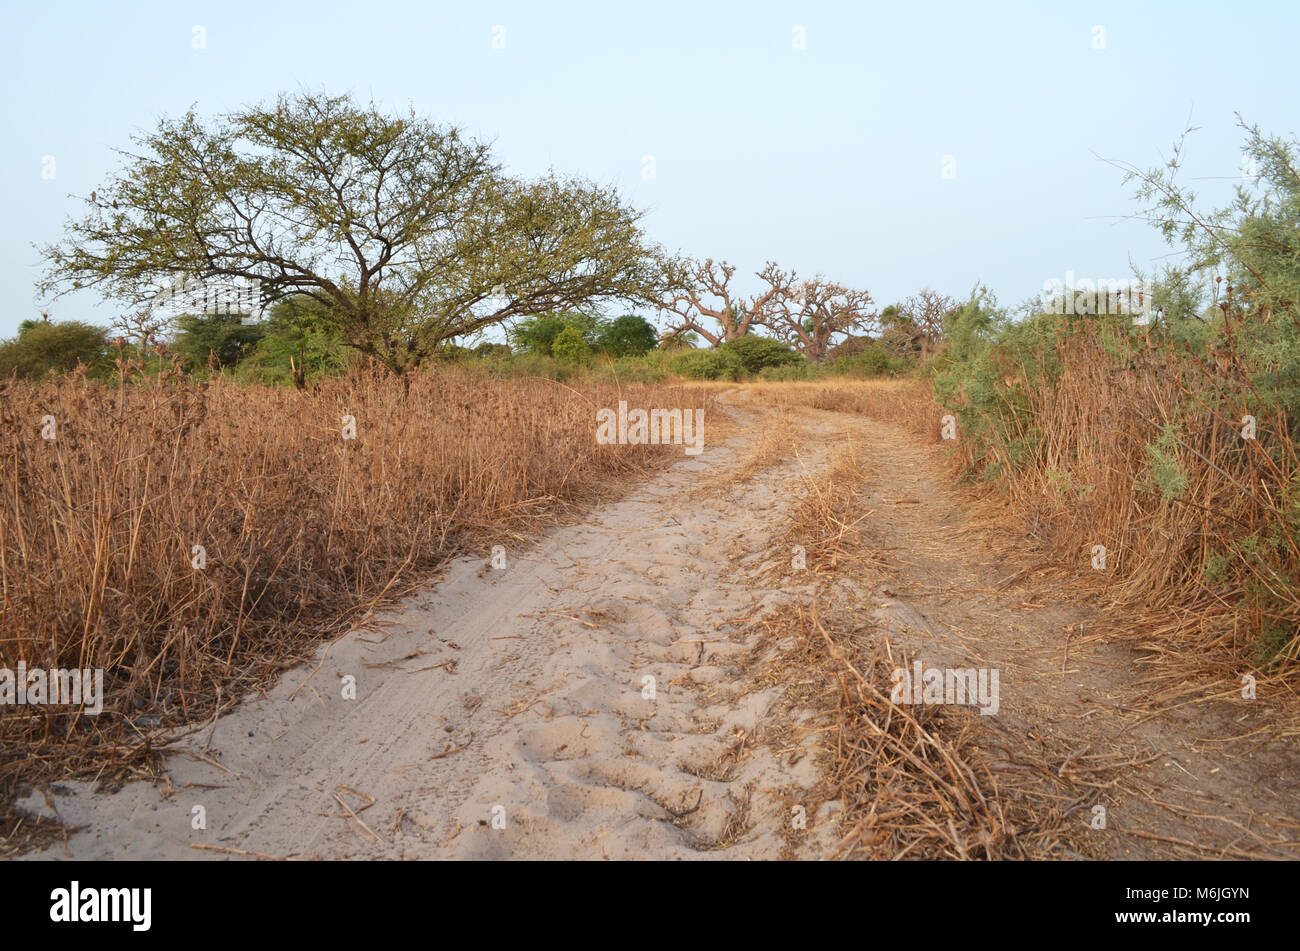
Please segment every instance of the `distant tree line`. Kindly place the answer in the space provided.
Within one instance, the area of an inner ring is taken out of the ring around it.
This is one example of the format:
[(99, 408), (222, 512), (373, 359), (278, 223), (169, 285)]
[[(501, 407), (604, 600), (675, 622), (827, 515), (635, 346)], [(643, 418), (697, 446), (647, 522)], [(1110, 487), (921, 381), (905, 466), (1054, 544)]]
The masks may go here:
[[(119, 171), (85, 198), (86, 213), (67, 222), (63, 239), (40, 249), (47, 265), (38, 291), (47, 298), (92, 288), (121, 309), (110, 335), (61, 324), (25, 331), (1, 347), (0, 370), (32, 376), (80, 362), (90, 368), (106, 365), (108, 337), (119, 337), (146, 361), (165, 345), (193, 372), (236, 369), (254, 380), (304, 382), (365, 357), (403, 375), (436, 360), (514, 351), (575, 365), (706, 343), (720, 358), (683, 357), (679, 364), (702, 374), (762, 371), (853, 356), (842, 348), (878, 353), (880, 367), (933, 355), (954, 302), (929, 291), (878, 313), (868, 292), (817, 276), (805, 279), (770, 262), (757, 274), (762, 289), (749, 297), (733, 290), (734, 265), (671, 255), (644, 235), (640, 215), (614, 188), (555, 172), (532, 180), (506, 174), (484, 142), (411, 113), (391, 116), (342, 96), (303, 92), (205, 119), (191, 110), (135, 137)], [(249, 322), (240, 313), (169, 312), (156, 303), (180, 288), (255, 286), (266, 319)], [(669, 317), (664, 334), (634, 311), (647, 307)], [(510, 343), (475, 343), (495, 327)], [(775, 342), (739, 344), (750, 335)]]

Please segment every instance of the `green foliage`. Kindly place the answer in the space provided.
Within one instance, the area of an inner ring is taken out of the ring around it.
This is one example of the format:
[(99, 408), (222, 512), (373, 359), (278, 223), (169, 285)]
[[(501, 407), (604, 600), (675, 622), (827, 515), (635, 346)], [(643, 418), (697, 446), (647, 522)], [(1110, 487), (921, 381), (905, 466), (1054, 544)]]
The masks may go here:
[(944, 335), (955, 358), (959, 360), (974, 358), (985, 352), (1006, 322), (1006, 314), (998, 307), (995, 295), (987, 287), (980, 286), (973, 291), (965, 304), (950, 313), (945, 320)]
[(471, 350), (457, 347), (456, 363), (464, 370), (494, 379), (507, 379), (525, 377), (539, 377), (565, 382), (612, 383), (656, 383), (667, 378), (670, 355), (656, 351), (645, 354), (615, 358), (603, 357), (590, 351), (579, 361), (533, 352), (508, 352), (503, 345), (483, 344)]
[(50, 322), (40, 321), (22, 321), (18, 337), (0, 343), (0, 377), (16, 376), (27, 379), (41, 379), (51, 372), (64, 372), (74, 369), (79, 363), (86, 366), (90, 376), (106, 377), (111, 370), (106, 329), (77, 321)]
[(721, 379), (739, 380), (744, 378), (746, 371), (739, 359), (734, 353), (721, 350), (704, 350), (700, 349), (681, 352), (671, 359), (670, 367), (673, 373), (692, 379), (716, 380)]
[(963, 436), (975, 449), (977, 458), (982, 458), (987, 446), (1006, 443), (1011, 437), (1016, 408), (1008, 403), (1000, 387), (1000, 354), (996, 346), (999, 332), (1005, 325), (1005, 315), (990, 292), (981, 287), (973, 291), (967, 302), (950, 315), (945, 331), (949, 346), (933, 363), (936, 400), (949, 410), (961, 412)]
[(649, 384), (661, 382), (669, 376), (660, 353), (647, 354), (619, 357), (610, 362), (598, 364), (594, 369), (592, 379), (596, 382), (616, 382), (621, 384), (634, 383)]
[(592, 354), (592, 350), (582, 332), (576, 325), (569, 324), (564, 326), (555, 338), (551, 347), (551, 355), (562, 363), (579, 364), (588, 362)]
[(303, 369), (305, 379), (312, 380), (342, 372), (349, 364), (350, 350), (332, 328), (327, 307), (304, 295), (296, 295), (278, 302), (270, 308), (264, 321), (257, 325), (261, 335), (257, 346), (240, 361), (236, 369), (237, 378), (271, 384), (286, 384), (292, 380), (292, 365)]
[(1294, 640), (1300, 635), (1300, 631), (1295, 626), (1270, 618), (1262, 624), (1251, 645), (1252, 659), (1262, 667), (1266, 667), (1274, 662), (1285, 653)]
[[(1136, 459), (1115, 460), (1115, 465), (1142, 463), (1134, 489), (1168, 503), (1184, 501), (1209, 513), (1240, 503), (1242, 510), (1183, 553), (1202, 560), (1198, 567), (1205, 586), (1241, 594), (1257, 627), (1251, 650), (1260, 665), (1296, 655), (1300, 594), (1295, 565), (1300, 535), (1300, 472), (1296, 468), (1295, 447), (1300, 425), (1300, 143), (1268, 138), (1248, 126), (1246, 155), (1255, 162), (1258, 177), (1240, 188), (1236, 202), (1220, 211), (1200, 210), (1176, 178), (1181, 162), (1181, 142), (1168, 164), (1146, 173), (1130, 172), (1151, 218), (1188, 263), (1142, 277), (1151, 302), (1152, 321), (1137, 323), (1130, 314), (1040, 313), (1030, 309), (1013, 321), (982, 288), (945, 320), (946, 345), (931, 366), (937, 402), (961, 418), (961, 452), (968, 479), (999, 480), (1027, 467), (1045, 475), (1057, 500), (1073, 497), (1081, 511), (1114, 500), (1085, 498), (1093, 489), (1076, 483), (1072, 464), (1094, 438), (1089, 426), (1052, 440), (1053, 457), (1045, 458), (1040, 410), (1055, 415), (1067, 410), (1059, 390), (1066, 353), (1086, 361), (1070, 392), (1094, 379), (1145, 382), (1162, 401), (1158, 429)], [(1248, 444), (1218, 438), (1223, 426), (1235, 427), (1245, 412), (1259, 419), (1259, 437)], [(1193, 471), (1199, 481), (1206, 465), (1236, 485), (1231, 493), (1218, 478), (1207, 478), (1205, 490), (1228, 494), (1188, 500)], [(1139, 500), (1143, 520), (1186, 519), (1186, 505), (1152, 516), (1146, 499)], [(1175, 393), (1187, 394), (1185, 402), (1166, 402)], [(1124, 407), (1132, 423), (1135, 406)]]
[(137, 138), (120, 173), (90, 194), (86, 217), (70, 223), (63, 241), (42, 248), (48, 267), (39, 291), (43, 295), (93, 288), (131, 310), (143, 308), (180, 273), (198, 281), (255, 280), (268, 301), (303, 293), (324, 306), (332, 334), (399, 373), (417, 368), (444, 343), (523, 316), (619, 302), (655, 302), (671, 280), (666, 255), (642, 234), (639, 211), (626, 204), (614, 188), (554, 173), (532, 180), (509, 177), (494, 161), (487, 145), (414, 114), (389, 115), (342, 97), (303, 92), (205, 120), (191, 111)]
[(553, 357), (553, 348), (557, 339), (566, 328), (573, 327), (590, 348), (594, 344), (603, 328), (599, 319), (592, 315), (576, 311), (569, 311), (530, 316), (515, 323), (507, 332), (512, 347), (521, 352)]
[(658, 333), (655, 327), (642, 317), (635, 315), (623, 315), (602, 326), (597, 336), (596, 345), (599, 350), (615, 357), (633, 356), (646, 353), (655, 348), (658, 340)]
[(513, 348), (521, 352), (550, 356), (554, 340), (566, 326), (565, 320), (560, 316), (547, 314), (531, 317), (519, 322), (508, 331), (508, 337)]
[(456, 344), (448, 342), (441, 343), (434, 355), (440, 360), (454, 362), (460, 362), (472, 357), (474, 352), (472, 349)]
[(197, 315), (185, 314), (176, 319), (178, 331), (170, 342), (170, 349), (181, 357), (183, 365), (190, 372), (202, 371), (212, 363), (218, 370), (233, 366), (252, 351), (263, 337), (264, 329), (260, 324), (244, 324), (242, 314), (209, 314)]
[[(1186, 135), (1176, 145), (1173, 158), (1163, 167), (1146, 172), (1130, 169), (1126, 180), (1138, 183), (1137, 198), (1148, 203), (1147, 213), (1171, 244), (1186, 252), (1192, 263), (1180, 271), (1167, 268), (1164, 283), (1168, 297), (1168, 333), (1181, 343), (1203, 349), (1231, 332), (1233, 346), (1248, 373), (1250, 385), (1266, 404), (1284, 410), (1293, 423), (1292, 435), (1300, 434), (1300, 338), (1300, 141), (1267, 136), (1238, 118), (1246, 137), (1244, 159), (1254, 176), (1238, 187), (1236, 198), (1229, 206), (1210, 212), (1195, 208), (1195, 195), (1176, 182)], [(1207, 290), (1214, 300), (1209, 321), (1199, 310)], [(1210, 274), (1227, 280), (1211, 282)]]
[(590, 373), (591, 367), (573, 363), (562, 362), (553, 357), (537, 353), (520, 352), (504, 358), (481, 359), (469, 358), (463, 364), (466, 368), (480, 371), (494, 379), (508, 379), (522, 377), (539, 377), (563, 382), (580, 380)]
[(784, 381), (795, 381), (812, 379), (816, 375), (829, 375), (818, 371), (822, 368), (804, 361), (786, 365), (764, 367), (759, 373), (759, 378), (765, 381), (779, 382)]
[(700, 337), (693, 330), (668, 336), (659, 343), (658, 349), (668, 352), (676, 352), (700, 347)]
[(871, 378), (895, 374), (907, 367), (907, 360), (892, 357), (883, 342), (878, 340), (862, 341), (859, 345), (832, 358), (830, 365), (833, 373), (856, 378)]
[(747, 373), (756, 374), (768, 367), (790, 366), (804, 361), (804, 356), (782, 341), (753, 334), (748, 334), (722, 344), (717, 352), (734, 358)]
[(488, 342), (484, 342), (477, 345), (473, 350), (474, 356), (479, 358), (500, 359), (508, 358), (512, 352), (510, 345)]
[(1166, 425), (1157, 439), (1145, 446), (1147, 461), (1147, 473), (1152, 484), (1165, 501), (1172, 501), (1182, 497), (1187, 487), (1188, 477), (1180, 461), (1178, 449), (1179, 433), (1177, 426), (1171, 423)]
[(1206, 585), (1212, 587), (1224, 584), (1229, 579), (1230, 559), (1227, 555), (1222, 553), (1209, 556), (1203, 567), (1203, 575)]
[[(624, 315), (610, 322), (584, 312), (568, 311), (532, 316), (516, 322), (507, 333), (512, 345), (517, 351), (545, 356), (562, 356), (555, 349), (557, 342), (568, 328), (573, 328), (586, 346), (586, 355), (598, 353), (618, 358), (643, 354), (655, 348), (658, 336), (654, 326), (638, 315)], [(572, 334), (567, 338), (565, 359), (572, 362), (585, 360), (584, 351), (574, 343)]]

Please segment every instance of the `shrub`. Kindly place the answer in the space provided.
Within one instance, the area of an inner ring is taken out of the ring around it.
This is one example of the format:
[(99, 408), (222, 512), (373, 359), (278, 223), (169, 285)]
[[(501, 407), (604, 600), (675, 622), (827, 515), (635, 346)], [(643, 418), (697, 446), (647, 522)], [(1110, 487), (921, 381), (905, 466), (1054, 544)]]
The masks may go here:
[(803, 361), (804, 357), (785, 343), (771, 338), (750, 334), (723, 344), (717, 351), (734, 356), (747, 373), (756, 374), (765, 368), (792, 365)]
[(642, 317), (635, 315), (624, 315), (603, 326), (597, 334), (596, 345), (602, 351), (616, 357), (634, 356), (646, 353), (656, 347), (658, 334), (654, 326)]
[(632, 383), (649, 384), (661, 382), (667, 378), (668, 374), (658, 354), (643, 355), (637, 356), (627, 356), (598, 365), (591, 377), (594, 382), (627, 384)]
[(250, 355), (264, 336), (265, 328), (260, 323), (245, 324), (243, 314), (224, 314), (182, 315), (175, 321), (179, 331), (170, 342), (170, 348), (182, 358), (183, 365), (191, 372), (204, 370), (212, 362), (219, 368), (232, 367), (244, 357)]
[(23, 324), (18, 337), (0, 344), (0, 377), (16, 376), (27, 379), (39, 379), (51, 372), (64, 372), (74, 369), (80, 363), (89, 368), (91, 377), (106, 375), (110, 369), (106, 329), (76, 321), (51, 322), (31, 321)]
[(551, 355), (556, 359), (564, 363), (575, 364), (582, 364), (589, 360), (591, 353), (591, 349), (582, 332), (577, 326), (571, 324), (565, 326), (555, 338), (551, 346)]
[(745, 368), (733, 353), (721, 351), (701, 350), (690, 350), (678, 354), (672, 360), (670, 366), (673, 373), (692, 379), (722, 379), (741, 380), (745, 374)]
[(506, 333), (510, 342), (518, 351), (556, 357), (553, 347), (566, 328), (574, 327), (589, 348), (595, 342), (602, 326), (596, 317), (576, 311), (540, 315), (521, 320)]
[(552, 315), (542, 315), (520, 322), (508, 331), (508, 336), (513, 346), (522, 352), (549, 356), (554, 342), (566, 325), (562, 318)]
[[(357, 354), (345, 345), (332, 328), (327, 309), (316, 300), (300, 295), (281, 300), (271, 307), (265, 320), (260, 324), (261, 338), (252, 352), (241, 359), (236, 366), (235, 378), (242, 381), (270, 384), (286, 384), (291, 380), (292, 366), (303, 370), (305, 379), (314, 381), (323, 377), (340, 373), (356, 360)], [(439, 356), (454, 357), (452, 353), (439, 352)]]
[(830, 362), (834, 373), (859, 378), (867, 378), (891, 375), (898, 372), (906, 365), (907, 361), (899, 358), (891, 357), (885, 345), (880, 341), (858, 339), (848, 353), (841, 352)]
[(771, 366), (763, 368), (759, 374), (760, 379), (767, 381), (809, 380), (813, 375), (810, 364), (803, 362), (781, 366)]

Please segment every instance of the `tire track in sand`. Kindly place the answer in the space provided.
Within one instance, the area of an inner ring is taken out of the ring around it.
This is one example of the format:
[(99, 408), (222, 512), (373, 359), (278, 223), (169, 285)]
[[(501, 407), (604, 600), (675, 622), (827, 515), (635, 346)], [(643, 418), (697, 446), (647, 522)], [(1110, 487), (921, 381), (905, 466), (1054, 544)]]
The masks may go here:
[[(171, 788), (131, 782), (113, 795), (93, 794), (88, 784), (65, 784), (55, 800), (62, 818), (78, 827), (67, 848), (74, 858), (193, 858), (236, 853), (323, 858), (626, 858), (775, 857), (788, 847), (789, 788), (815, 786), (813, 756), (787, 767), (760, 742), (777, 688), (748, 693), (733, 664), (752, 646), (729, 620), (751, 618), (804, 588), (756, 591), (738, 577), (732, 565), (767, 558), (793, 482), (825, 465), (836, 425), (811, 422), (790, 436), (803, 452), (728, 488), (724, 473), (739, 463), (773, 413), (744, 404), (733, 407), (739, 428), (724, 443), (682, 460), (580, 523), (553, 531), (498, 572), (474, 557), (452, 562), (441, 581), (321, 650), (313, 661), (287, 672), (272, 689), (181, 741), (167, 761)], [(341, 685), (348, 676), (356, 680), (356, 700), (343, 700)], [(192, 829), (195, 805), (205, 810), (206, 829)], [(642, 695), (654, 677), (655, 699)], [(801, 840), (815, 855), (818, 839)]]

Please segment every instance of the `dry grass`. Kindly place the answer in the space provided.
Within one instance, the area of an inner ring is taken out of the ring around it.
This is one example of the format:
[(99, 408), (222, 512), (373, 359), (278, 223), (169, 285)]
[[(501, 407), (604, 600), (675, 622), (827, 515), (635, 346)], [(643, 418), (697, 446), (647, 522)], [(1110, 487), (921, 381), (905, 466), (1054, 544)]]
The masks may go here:
[[(995, 491), (1023, 516), (1056, 560), (1105, 585), (1112, 629), (1145, 651), (1155, 670), (1150, 699), (1159, 703), (1193, 694), (1206, 698), (1240, 691), (1242, 673), (1250, 672), (1266, 687), (1259, 695), (1294, 700), (1300, 681), (1300, 541), (1296, 531), (1300, 460), (1287, 417), (1254, 394), (1244, 371), (1229, 354), (1210, 366), (1193, 356), (1141, 343), (1107, 328), (1061, 336), (1055, 347), (1061, 373), (1054, 385), (1004, 381), (994, 392), (1022, 407), (1007, 438), (978, 443), (963, 439), (958, 447), (964, 465), (973, 470), (996, 465)], [(1241, 416), (1249, 412), (1257, 417), (1258, 438), (1243, 440)], [(1093, 572), (1089, 560), (1094, 544), (1106, 547), (1106, 569)], [(1149, 448), (1164, 434), (1167, 461), (1162, 474)]]
[[(1055, 359), (1063, 370), (1053, 385), (1030, 385), (1012, 368), (994, 387), (995, 398), (1009, 409), (1010, 429), (994, 440), (968, 440), (969, 407), (937, 405), (928, 382), (826, 380), (746, 386), (758, 400), (779, 407), (801, 406), (869, 416), (937, 444), (942, 415), (952, 411), (960, 420), (954, 460), (959, 469), (997, 473), (981, 490), (1001, 521), (1010, 517), (1028, 528), (1051, 561), (1105, 586), (1111, 632), (1144, 650), (1154, 669), (1149, 698), (1155, 703), (1178, 702), (1190, 696), (1208, 699), (1240, 692), (1242, 673), (1252, 673), (1266, 695), (1290, 708), (1278, 728), (1295, 732), (1300, 712), (1300, 538), (1295, 535), (1300, 459), (1286, 416), (1261, 404), (1230, 355), (1211, 366), (1100, 329), (1059, 339)], [(1173, 454), (1187, 482), (1177, 497), (1166, 498), (1155, 477), (1148, 448), (1174, 420)], [(1258, 439), (1242, 440), (1240, 417), (1248, 411), (1257, 417)], [(1094, 544), (1106, 546), (1106, 570), (1094, 572), (1089, 565)], [(1217, 557), (1225, 567), (1219, 576), (1206, 571)], [(1214, 407), (1239, 406), (1231, 413)]]
[[(795, 647), (770, 661), (778, 670), (758, 679), (774, 682), (800, 682), (798, 702), (830, 711), (829, 734), (822, 743), (823, 796), (843, 803), (846, 830), (834, 857), (899, 858), (996, 858), (1019, 854), (1012, 826), (992, 790), (994, 782), (973, 741), (975, 719), (960, 712), (896, 706), (889, 699), (888, 679), (896, 665), (887, 639), (869, 626), (853, 620), (857, 605), (830, 608), (830, 618), (816, 604), (834, 605), (840, 600), (829, 593), (837, 577), (861, 578), (865, 564), (880, 565), (863, 530), (871, 514), (864, 501), (865, 487), (873, 475), (860, 447), (850, 442), (836, 452), (820, 476), (805, 474), (800, 495), (790, 509), (785, 542), (796, 542), (806, 548), (809, 575), (822, 592), (809, 605), (791, 605), (761, 622), (771, 639), (793, 638)], [(821, 685), (810, 695), (805, 687), (809, 682)]]
[(769, 468), (782, 462), (797, 448), (794, 444), (795, 431), (788, 409), (781, 408), (765, 418), (759, 438), (752, 443), (749, 451), (739, 464), (727, 474), (727, 484), (743, 483)]
[[(0, 666), (105, 668), (105, 712), (94, 718), (69, 707), (0, 708), (0, 805), (12, 795), (19, 779), (86, 774), (108, 782), (150, 767), (158, 727), (203, 720), (294, 662), (364, 611), (431, 573), (457, 553), (515, 544), (616, 485), (620, 477), (680, 459), (680, 447), (596, 445), (594, 411), (626, 398), (632, 406), (692, 407), (706, 405), (707, 393), (675, 387), (566, 386), (543, 380), (490, 381), (435, 371), (403, 380), (363, 370), (308, 391), (186, 382), (175, 372), (149, 382), (104, 386), (75, 377), (39, 385), (7, 384), (0, 397)], [(55, 418), (57, 439), (42, 439), (42, 417)], [(356, 439), (342, 438), (343, 416), (355, 417)], [(192, 568), (193, 546), (206, 550), (206, 568)]]
[(814, 798), (841, 803), (841, 830), (833, 857), (880, 859), (1013, 859), (1078, 856), (1090, 847), (1083, 815), (1097, 796), (1130, 761), (1122, 756), (1081, 764), (1077, 753), (1054, 746), (1026, 750), (1023, 737), (1010, 744), (987, 719), (964, 707), (895, 705), (890, 699), (891, 673), (909, 662), (866, 615), (868, 602), (846, 595), (840, 581), (859, 583), (891, 575), (871, 536), (865, 490), (874, 475), (861, 447), (850, 442), (837, 452), (821, 475), (806, 477), (788, 516), (788, 531), (783, 540), (806, 547), (808, 575), (816, 591), (807, 601), (782, 608), (755, 625), (761, 635), (746, 662), (748, 681), (760, 687), (784, 687), (772, 710), (805, 710), (804, 725), (774, 739), (784, 748), (799, 748), (801, 736), (816, 736), (822, 782)]
[(943, 410), (933, 401), (929, 383), (912, 380), (856, 380), (835, 378), (822, 381), (748, 384), (743, 388), (766, 405), (781, 407), (799, 406), (844, 413), (856, 414), (897, 425), (904, 430), (927, 441), (938, 441)]
[(805, 470), (802, 477), (802, 494), (792, 505), (788, 516), (790, 528), (783, 541), (803, 545), (808, 556), (808, 569), (813, 572), (833, 571), (871, 558), (864, 534), (867, 521), (872, 514), (861, 502), (861, 489), (871, 472), (860, 447), (850, 442), (835, 452), (823, 477), (816, 480)]

